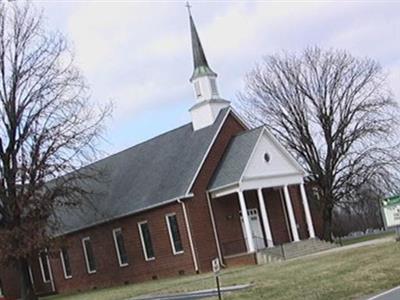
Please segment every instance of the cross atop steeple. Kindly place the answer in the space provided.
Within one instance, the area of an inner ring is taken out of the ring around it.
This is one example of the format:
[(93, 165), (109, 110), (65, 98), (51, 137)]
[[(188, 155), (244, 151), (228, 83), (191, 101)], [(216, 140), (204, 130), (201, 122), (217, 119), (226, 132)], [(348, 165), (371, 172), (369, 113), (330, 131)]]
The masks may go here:
[(191, 7), (192, 7), (189, 2), (190, 1), (187, 1), (185, 7), (187, 8), (189, 16), (190, 14), (191, 16)]

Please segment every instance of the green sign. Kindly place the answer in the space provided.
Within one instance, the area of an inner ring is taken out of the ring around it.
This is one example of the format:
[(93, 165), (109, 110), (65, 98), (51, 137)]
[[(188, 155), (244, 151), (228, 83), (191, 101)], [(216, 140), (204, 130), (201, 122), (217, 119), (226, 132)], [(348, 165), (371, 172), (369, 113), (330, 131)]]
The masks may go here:
[(393, 196), (382, 200), (382, 206), (385, 207), (393, 205), (400, 204), (400, 196)]

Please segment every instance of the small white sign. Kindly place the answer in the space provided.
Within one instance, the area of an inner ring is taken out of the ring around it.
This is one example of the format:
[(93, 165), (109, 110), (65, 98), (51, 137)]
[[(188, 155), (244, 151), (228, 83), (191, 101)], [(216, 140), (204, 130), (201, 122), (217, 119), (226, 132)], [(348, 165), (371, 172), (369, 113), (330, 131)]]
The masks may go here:
[(212, 268), (215, 275), (218, 275), (220, 271), (220, 262), (218, 258), (216, 258), (212, 260)]
[(394, 204), (396, 205), (392, 205), (384, 207), (383, 208), (383, 213), (385, 217), (385, 223), (386, 227), (400, 226), (400, 204)]

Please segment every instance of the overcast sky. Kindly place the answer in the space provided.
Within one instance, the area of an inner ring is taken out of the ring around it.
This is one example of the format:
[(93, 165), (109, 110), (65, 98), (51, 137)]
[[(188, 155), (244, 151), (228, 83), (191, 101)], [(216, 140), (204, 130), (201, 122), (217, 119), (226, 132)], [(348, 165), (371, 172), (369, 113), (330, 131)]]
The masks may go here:
[[(113, 153), (181, 125), (190, 121), (188, 110), (195, 102), (189, 78), (192, 71), (192, 64), (188, 18), (184, 1), (144, 1), (56, 0), (43, 1), (35, 0), (36, 5), (44, 8), (49, 26), (64, 33), (72, 43), (76, 56), (76, 61), (90, 84), (93, 98), (100, 102), (112, 100), (115, 106), (113, 117), (107, 124), (107, 141), (100, 147), (108, 153)], [(244, 77), (263, 56), (281, 51), (300, 51), (308, 46), (317, 45), (322, 47), (347, 49), (356, 56), (367, 56), (379, 61), (389, 73), (389, 80), (396, 97), (400, 100), (400, 1), (352, 1), (308, 2), (292, 1), (281, 2), (243, 1), (192, 1), (192, 12), (210, 65), (217, 74), (221, 96), (235, 103), (237, 94), (243, 86)]]

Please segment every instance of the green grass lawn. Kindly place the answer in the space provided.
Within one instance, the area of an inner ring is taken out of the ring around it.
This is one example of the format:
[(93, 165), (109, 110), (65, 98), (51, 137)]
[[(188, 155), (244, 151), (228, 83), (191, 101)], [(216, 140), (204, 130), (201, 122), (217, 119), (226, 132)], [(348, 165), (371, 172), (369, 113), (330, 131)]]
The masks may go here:
[[(345, 246), (361, 242), (377, 239), (387, 237), (393, 236), (394, 238), (396, 235), (396, 233), (392, 232), (385, 232), (377, 234), (362, 236), (350, 239), (346, 239), (341, 241), (341, 245)], [(340, 243), (339, 240), (336, 240), (336, 243)]]
[[(225, 295), (223, 299), (328, 299), (356, 299), (362, 296), (373, 294), (400, 284), (400, 243), (390, 242), (377, 245), (366, 246), (318, 256), (312, 256), (299, 259), (260, 266), (251, 266), (243, 268), (232, 268), (222, 271), (221, 280), (223, 286), (249, 283), (254, 284), (252, 288), (244, 291)], [(86, 300), (125, 299), (131, 297), (148, 294), (173, 293), (215, 287), (214, 278), (210, 273), (195, 276), (191, 276), (132, 285), (115, 288), (93, 291), (77, 295), (49, 297), (45, 299), (60, 300)]]

